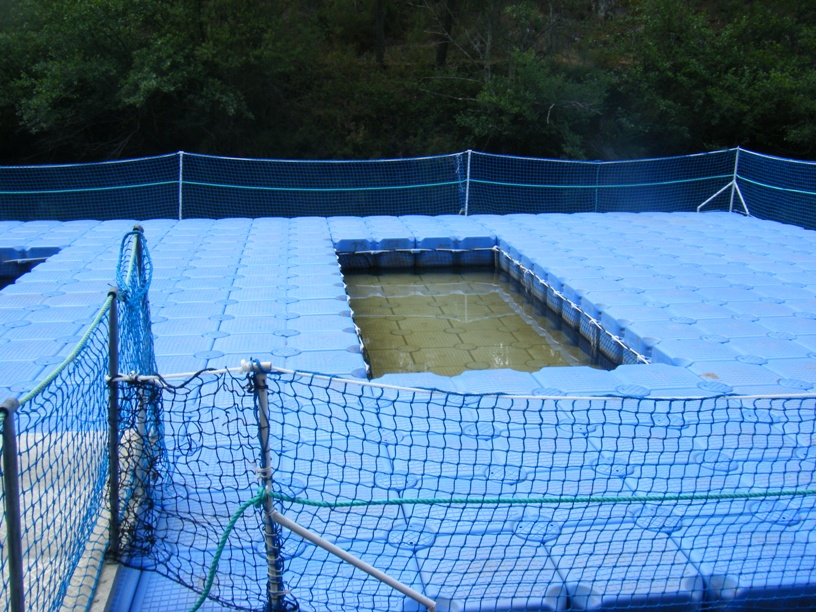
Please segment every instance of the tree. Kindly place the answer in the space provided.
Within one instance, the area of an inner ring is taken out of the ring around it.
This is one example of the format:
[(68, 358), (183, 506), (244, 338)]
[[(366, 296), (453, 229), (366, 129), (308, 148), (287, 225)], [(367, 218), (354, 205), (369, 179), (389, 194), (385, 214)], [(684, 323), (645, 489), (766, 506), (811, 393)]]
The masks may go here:
[(161, 152), (189, 147), (201, 150), (246, 146), (247, 142), (232, 137), (259, 115), (286, 128), (287, 80), (301, 77), (320, 48), (309, 39), (314, 34), (293, 3), (243, 0), (146, 0), (137, 4), (124, 0), (21, 0), (15, 15), (16, 27), (0, 41), (0, 51), (17, 50), (19, 58), (15, 68), (4, 71), (4, 85), (10, 93), (4, 101), (14, 106), (21, 127), (38, 138), (41, 147), (57, 157), (84, 158), (113, 158), (132, 152)]
[(780, 154), (801, 155), (809, 153), (816, 142), (813, 125), (816, 120), (816, 69), (812, 61), (816, 47), (816, 30), (811, 11), (804, 11), (783, 1), (766, 3), (754, 2), (713, 14), (697, 9), (693, 3), (673, 0), (647, 0), (642, 3), (629, 49), (634, 65), (623, 76), (629, 106), (658, 151), (679, 153), (741, 145)]

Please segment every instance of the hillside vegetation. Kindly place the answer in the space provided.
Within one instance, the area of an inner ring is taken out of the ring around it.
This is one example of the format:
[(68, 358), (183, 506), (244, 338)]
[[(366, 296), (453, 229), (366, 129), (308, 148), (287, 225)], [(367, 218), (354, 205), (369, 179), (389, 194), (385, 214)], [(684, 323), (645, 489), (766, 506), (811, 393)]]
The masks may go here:
[(794, 0), (217, 0), (8, 0), (0, 6), (0, 163), (104, 160), (184, 150), (234, 156), (337, 159), (415, 156), (471, 149), (508, 154), (585, 159), (612, 159), (685, 153), (735, 146), (791, 157), (816, 158), (816, 3)]

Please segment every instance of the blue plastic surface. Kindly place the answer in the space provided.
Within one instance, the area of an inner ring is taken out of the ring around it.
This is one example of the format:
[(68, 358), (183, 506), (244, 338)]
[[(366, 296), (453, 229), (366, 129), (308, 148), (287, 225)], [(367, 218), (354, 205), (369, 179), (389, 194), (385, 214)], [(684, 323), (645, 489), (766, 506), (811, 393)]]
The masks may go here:
[[(418, 436), (411, 454), (383, 447), (376, 470), (347, 461), (338, 473), (351, 484), (334, 492), (351, 496), (366, 490), (408, 497), (457, 494), (560, 495), (745, 491), (751, 487), (812, 486), (801, 479), (812, 473), (814, 433), (804, 428), (814, 415), (761, 407), (752, 415), (713, 411), (686, 401), (684, 414), (649, 412), (651, 398), (665, 394), (798, 393), (816, 386), (816, 325), (809, 241), (796, 228), (719, 214), (667, 216), (599, 215), (332, 218), (151, 221), (145, 224), (155, 268), (151, 294), (158, 365), (161, 373), (190, 372), (206, 366), (233, 366), (252, 356), (283, 367), (356, 377), (365, 375), (334, 250), (402, 249), (489, 249), (496, 243), (655, 362), (652, 366), (622, 365), (612, 372), (582, 368), (551, 368), (530, 374), (504, 371), (469, 373), (451, 379), (428, 374), (386, 375), (379, 382), (473, 393), (502, 392), (537, 395), (628, 395), (617, 414), (612, 407), (531, 400), (525, 417), (479, 404), (456, 416), (462, 427), (453, 440)], [(558, 609), (663, 604), (696, 611), (704, 600), (721, 608), (744, 609), (771, 592), (797, 595), (812, 606), (815, 587), (811, 508), (756, 507), (734, 502), (715, 509), (729, 518), (714, 529), (700, 505), (680, 505), (681, 517), (647, 508), (594, 521), (604, 506), (578, 506), (549, 517), (525, 515), (516, 507), (470, 509), (429, 505), (383, 509), (377, 530), (358, 524), (320, 523), (320, 511), (302, 510), (295, 514), (375, 564), (380, 563), (451, 610)], [(134, 222), (9, 224), (0, 241), (0, 258), (22, 253), (54, 254), (44, 265), (0, 292), (0, 387), (17, 393), (45, 375), (90, 321), (112, 281), (120, 237)], [(293, 593), (309, 593), (303, 608), (413, 605), (312, 548), (292, 560), (291, 575), (312, 576), (331, 568), (319, 581), (292, 583)], [(142, 574), (138, 588), (141, 609), (179, 609), (190, 595), (152, 574)], [(466, 254), (425, 252), (379, 263), (439, 266), (463, 261)], [(524, 565), (478, 557), (488, 543), (519, 553)], [(474, 551), (472, 557), (451, 558), (446, 542)], [(470, 253), (468, 263), (492, 262), (492, 251)], [(394, 424), (410, 416), (411, 406), (394, 406)], [(752, 562), (758, 569), (734, 583), (732, 577)], [(535, 288), (552, 305), (563, 307), (558, 295)], [(328, 422), (317, 414), (304, 417), (317, 429)], [(511, 447), (507, 433), (526, 441), (522, 448)], [(601, 340), (611, 354), (616, 346), (607, 337)], [(475, 558), (479, 571), (464, 571)], [(774, 557), (779, 567), (763, 564)], [(633, 561), (618, 563), (629, 552)]]

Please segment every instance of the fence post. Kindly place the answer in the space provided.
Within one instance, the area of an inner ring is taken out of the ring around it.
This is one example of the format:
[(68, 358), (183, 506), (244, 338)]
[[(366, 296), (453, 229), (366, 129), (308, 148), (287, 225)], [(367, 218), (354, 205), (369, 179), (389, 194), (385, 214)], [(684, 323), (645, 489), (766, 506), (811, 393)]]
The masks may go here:
[(15, 423), (15, 413), (20, 403), (13, 397), (0, 404), (0, 414), (4, 417), (2, 423), (2, 439), (3, 443), (2, 460), (6, 532), (6, 547), (8, 552), (9, 602), (11, 612), (23, 612), (25, 608), (21, 517), (20, 502), (18, 452)]
[(143, 247), (141, 238), (142, 238), (144, 230), (140, 223), (133, 226), (132, 230), (139, 233), (133, 237), (136, 241), (135, 256), (136, 259), (135, 264), (135, 269), (137, 274), (137, 278), (140, 285), (143, 281), (144, 266), (143, 265)]
[[(284, 598), (283, 578), (281, 574), (281, 569), (279, 551), (280, 546), (277, 527), (273, 518), (275, 511), (271, 496), (265, 495), (263, 504), (265, 545), (268, 576), (266, 585), (268, 610), (275, 612), (282, 609)], [(260, 453), (260, 475), (265, 492), (271, 490), (272, 482), (271, 453), (269, 443), (269, 411), (267, 377), (265, 372), (256, 370), (253, 377), (258, 410)]]
[(600, 160), (596, 160), (595, 164), (596, 166), (595, 178), (594, 201), (594, 212), (598, 213), (599, 183), (599, 179), (601, 164), (602, 163)]
[(733, 212), (734, 199), (735, 193), (738, 187), (737, 184), (739, 159), (741, 148), (737, 147), (736, 151), (734, 167), (732, 178), (729, 209), (729, 212)]
[(183, 150), (178, 152), (179, 160), (178, 187), (178, 220), (183, 220), (183, 158), (184, 154)]
[(108, 375), (109, 397), (108, 415), (109, 435), (109, 501), (110, 511), (109, 532), (110, 544), (108, 553), (112, 558), (117, 558), (119, 554), (120, 536), (120, 518), (119, 471), (120, 473), (119, 456), (119, 391), (117, 379), (119, 374), (119, 343), (117, 297), (118, 292), (115, 288), (110, 291), (108, 295), (113, 297), (109, 312), (109, 366)]
[(467, 152), (466, 182), (465, 189), (465, 199), (464, 216), (468, 216), (469, 212), (469, 200), (471, 176), (471, 164), (472, 150), (468, 149)]

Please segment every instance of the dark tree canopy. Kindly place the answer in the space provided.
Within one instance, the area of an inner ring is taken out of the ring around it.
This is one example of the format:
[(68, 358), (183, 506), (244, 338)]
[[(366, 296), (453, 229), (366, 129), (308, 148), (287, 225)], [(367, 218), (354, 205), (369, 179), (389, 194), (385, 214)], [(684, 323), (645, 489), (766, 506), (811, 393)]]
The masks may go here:
[(784, 156), (813, 157), (816, 137), (816, 4), (792, 0), (237, 0), (9, 0), (0, 6), (0, 163), (103, 160), (183, 150), (237, 156), (301, 158), (366, 158), (412, 156), (471, 149), (531, 156), (605, 159), (685, 153), (739, 145)]

